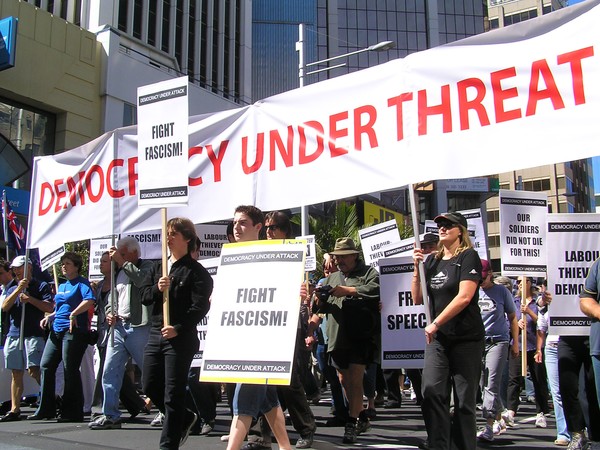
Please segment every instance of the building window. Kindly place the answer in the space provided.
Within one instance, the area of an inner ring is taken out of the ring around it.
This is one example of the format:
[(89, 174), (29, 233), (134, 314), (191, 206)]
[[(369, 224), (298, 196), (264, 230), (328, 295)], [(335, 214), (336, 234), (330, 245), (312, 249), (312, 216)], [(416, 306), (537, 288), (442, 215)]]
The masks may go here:
[(136, 106), (128, 103), (124, 103), (123, 118), (123, 126), (128, 126), (137, 124), (137, 111)]
[(532, 191), (536, 192), (543, 191), (548, 191), (551, 189), (550, 178), (541, 178), (543, 179), (529, 180), (523, 182), (523, 190), (528, 191)]
[(490, 248), (495, 247), (500, 247), (500, 236), (498, 235), (488, 235), (488, 244)]
[(499, 222), (499, 209), (496, 209), (492, 210), (488, 210), (487, 213), (487, 222), (490, 223), (495, 222)]
[(118, 29), (122, 31), (127, 31), (127, 19), (128, 21), (127, 13), (128, 7), (127, 2), (128, 4), (127, 0), (119, 0), (118, 21)]

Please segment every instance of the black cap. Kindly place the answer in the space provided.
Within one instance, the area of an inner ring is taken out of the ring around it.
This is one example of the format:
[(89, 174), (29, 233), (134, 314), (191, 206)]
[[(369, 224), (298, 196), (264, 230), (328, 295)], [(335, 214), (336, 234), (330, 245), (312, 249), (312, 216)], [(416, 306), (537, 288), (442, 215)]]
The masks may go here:
[(467, 221), (465, 217), (461, 213), (455, 212), (448, 212), (439, 215), (433, 220), (437, 223), (443, 220), (447, 220), (453, 223), (461, 225), (465, 228), (468, 228)]
[(425, 233), (422, 238), (420, 242), (421, 244), (438, 243), (439, 241), (439, 235), (435, 233)]

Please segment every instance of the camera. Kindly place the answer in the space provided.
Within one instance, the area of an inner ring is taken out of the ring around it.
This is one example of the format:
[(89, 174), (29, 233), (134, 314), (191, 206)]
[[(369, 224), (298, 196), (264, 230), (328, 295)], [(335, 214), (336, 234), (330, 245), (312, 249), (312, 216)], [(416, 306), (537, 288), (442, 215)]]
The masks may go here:
[(324, 285), (317, 288), (316, 287), (315, 293), (320, 301), (324, 302), (328, 302), (327, 301), (331, 294), (332, 286), (328, 285)]

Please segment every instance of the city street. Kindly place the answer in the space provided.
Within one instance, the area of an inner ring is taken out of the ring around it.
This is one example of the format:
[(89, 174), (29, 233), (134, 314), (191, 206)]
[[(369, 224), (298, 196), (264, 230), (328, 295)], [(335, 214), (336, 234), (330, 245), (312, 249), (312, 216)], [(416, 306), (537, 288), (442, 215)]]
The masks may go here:
[[(89, 430), (86, 423), (78, 424), (59, 424), (53, 421), (23, 421), (0, 424), (0, 449), (9, 450), (50, 449), (54, 450), (93, 449), (137, 449), (144, 450), (158, 448), (160, 430), (149, 425), (153, 415), (139, 416), (134, 422), (124, 423), (122, 429), (98, 431)], [(371, 430), (360, 437), (356, 447), (375, 449), (415, 449), (425, 437), (424, 425), (421, 417), (420, 408), (408, 399), (400, 409), (389, 409), (377, 408), (377, 418), (373, 421)], [(517, 417), (519, 424), (518, 428), (511, 429), (495, 439), (493, 443), (480, 445), (480, 449), (499, 448), (512, 448), (522, 450), (542, 448), (560, 448), (553, 445), (555, 437), (553, 416), (548, 417), (548, 429), (540, 429), (534, 427), (535, 405), (525, 403)], [(325, 420), (329, 418), (329, 398), (324, 396), (319, 405), (313, 407), (319, 427), (315, 436), (313, 449), (324, 450), (353, 447), (341, 443), (343, 428), (328, 428), (324, 426)], [(210, 450), (224, 450), (227, 444), (221, 441), (220, 436), (227, 434), (230, 420), (226, 403), (219, 403), (215, 430), (209, 436), (190, 436), (184, 448)], [(288, 426), (293, 445), (298, 437), (292, 427)], [(23, 408), (23, 414), (33, 414), (32, 408)]]

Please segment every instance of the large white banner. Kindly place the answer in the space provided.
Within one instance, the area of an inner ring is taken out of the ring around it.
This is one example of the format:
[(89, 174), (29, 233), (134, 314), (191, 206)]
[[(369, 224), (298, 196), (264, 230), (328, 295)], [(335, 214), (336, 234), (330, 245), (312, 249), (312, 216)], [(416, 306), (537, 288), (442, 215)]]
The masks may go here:
[(547, 202), (547, 194), (543, 192), (516, 191), (500, 190), (499, 196), (500, 208), (500, 233), (502, 266), (501, 271), (503, 276), (519, 276), (524, 275), (536, 277), (545, 277), (547, 264), (546, 222), (548, 213)]
[(579, 294), (583, 288), (590, 266), (600, 255), (600, 214), (548, 214), (547, 246), (548, 250), (548, 289), (554, 298), (549, 309), (549, 333), (561, 335), (584, 335), (589, 336), (591, 320), (581, 312), (579, 305)]
[(188, 200), (188, 173), (187, 169), (188, 159), (188, 118), (189, 114), (188, 101), (188, 77), (186, 76), (140, 87), (137, 91), (138, 137), (138, 194), (138, 206), (165, 207), (175, 205), (186, 205)]
[(271, 384), (288, 385), (290, 381), (300, 307), (299, 291), (304, 275), (304, 263), (305, 241), (273, 240), (247, 243), (227, 244), (223, 246), (219, 268), (219, 282), (214, 288), (202, 362), (200, 381), (240, 382), (254, 384)]
[(424, 329), (427, 323), (424, 305), (414, 305), (411, 290), (411, 285), (414, 268), (412, 256), (402, 256), (404, 257), (385, 258), (379, 259), (381, 301), (382, 305), (381, 314), (381, 331), (382, 355), (381, 364), (383, 369), (404, 368), (422, 368), (424, 364), (425, 338)]
[[(589, 0), (581, 4), (531, 20), (418, 53), (374, 67), (277, 95), (242, 108), (194, 117), (189, 120), (188, 178), (190, 206), (169, 208), (169, 216), (185, 216), (199, 224), (227, 218), (238, 204), (253, 204), (264, 210), (283, 209), (384, 190), (432, 179), (467, 178), (595, 156), (600, 129), (594, 122), (600, 115), (600, 60), (597, 56), (600, 34), (594, 32), (600, 22), (600, 0)], [(47, 242), (61, 245), (67, 235), (70, 240), (161, 228), (158, 211), (137, 207), (138, 180), (137, 129), (131, 127), (114, 130), (83, 146), (63, 154), (34, 158), (28, 247), (35, 247)], [(340, 175), (352, 181), (327, 185), (306, 181)], [(481, 158), (482, 142), (488, 155), (503, 155), (499, 158)], [(282, 189), (282, 186), (302, 186), (302, 189)]]

